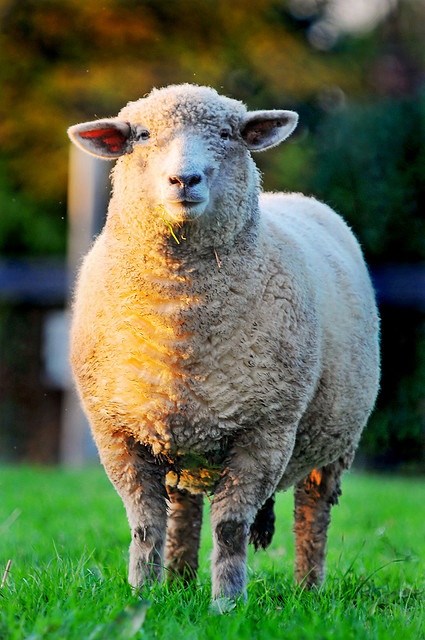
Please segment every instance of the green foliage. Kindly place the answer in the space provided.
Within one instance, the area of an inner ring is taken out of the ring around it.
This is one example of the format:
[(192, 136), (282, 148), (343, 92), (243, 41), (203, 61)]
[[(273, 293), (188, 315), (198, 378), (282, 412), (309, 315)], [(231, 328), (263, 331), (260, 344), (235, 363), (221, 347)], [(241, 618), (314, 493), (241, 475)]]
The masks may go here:
[(361, 443), (361, 452), (382, 466), (386, 464), (403, 465), (406, 470), (420, 467), (425, 471), (425, 420), (423, 391), (425, 387), (425, 325), (423, 313), (403, 310), (395, 311), (385, 307), (382, 311), (382, 338), (383, 368), (382, 391), (375, 411), (363, 435)]
[(364, 105), (351, 105), (341, 109), (325, 118), (319, 129), (314, 142), (316, 150), (314, 172), (311, 183), (311, 189), (343, 214), (357, 232), (369, 260), (386, 260), (394, 262), (425, 260), (425, 218), (423, 214), (425, 161), (424, 129), (425, 117), (425, 95), (419, 95), (408, 99), (385, 101)]
[(56, 206), (51, 202), (47, 202), (42, 206), (21, 191), (16, 190), (7, 182), (4, 170), (0, 175), (0, 254), (5, 256), (63, 254), (65, 250), (66, 234), (66, 224), (63, 204), (59, 202)]
[(293, 640), (348, 638), (386, 640), (389, 636), (417, 640), (424, 632), (424, 587), (422, 580), (425, 553), (421, 514), (422, 486), (419, 480), (348, 475), (343, 483), (344, 495), (338, 508), (334, 508), (329, 541), (328, 575), (325, 586), (317, 592), (304, 592), (293, 586), (292, 500), (290, 495), (280, 495), (276, 503), (277, 529), (270, 551), (249, 555), (248, 604), (238, 603), (221, 616), (210, 611), (209, 555), (211, 544), (207, 513), (203, 534), (199, 585), (188, 588), (180, 584), (164, 585), (134, 596), (126, 582), (126, 555), (129, 533), (122, 505), (101, 468), (76, 471), (17, 468), (0, 469), (0, 533), (2, 545), (0, 580), (7, 558), (12, 560), (11, 569), (0, 591), (0, 636), (3, 640), (122, 639), (132, 638), (243, 639), (273, 640), (284, 637)]

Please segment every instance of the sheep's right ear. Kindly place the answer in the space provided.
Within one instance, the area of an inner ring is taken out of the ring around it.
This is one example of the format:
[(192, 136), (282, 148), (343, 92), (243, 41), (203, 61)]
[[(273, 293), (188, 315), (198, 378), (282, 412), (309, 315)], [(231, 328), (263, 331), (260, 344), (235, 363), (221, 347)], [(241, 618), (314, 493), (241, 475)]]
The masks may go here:
[(143, 137), (143, 132), (136, 132), (127, 122), (110, 119), (108, 120), (99, 120), (73, 125), (68, 130), (68, 134), (71, 140), (75, 145), (91, 155), (105, 159), (115, 159), (125, 154), (133, 152), (133, 143), (139, 138)]

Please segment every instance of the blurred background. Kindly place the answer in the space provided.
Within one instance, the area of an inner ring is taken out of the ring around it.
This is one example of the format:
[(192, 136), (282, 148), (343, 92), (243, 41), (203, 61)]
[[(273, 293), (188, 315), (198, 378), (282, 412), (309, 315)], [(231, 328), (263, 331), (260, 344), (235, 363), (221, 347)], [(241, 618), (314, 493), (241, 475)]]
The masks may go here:
[[(364, 468), (425, 471), (425, 3), (421, 0), (115, 0), (0, 0), (0, 462), (66, 463), (96, 456), (89, 442), (80, 437), (81, 456), (69, 452), (66, 431), (75, 408), (66, 362), (66, 310), (72, 281), (69, 246), (72, 264), (87, 247), (71, 236), (68, 203), (69, 146), (65, 128), (76, 122), (114, 115), (128, 101), (142, 97), (154, 86), (185, 82), (211, 85), (222, 93), (246, 102), (250, 108), (289, 108), (300, 112), (300, 127), (286, 144), (255, 158), (264, 173), (264, 189), (304, 191), (324, 200), (343, 215), (359, 237), (371, 269), (382, 315), (382, 388), (375, 412), (364, 435), (356, 463)], [(93, 220), (81, 220), (80, 227), (91, 236)], [(99, 201), (105, 207), (105, 185)]]

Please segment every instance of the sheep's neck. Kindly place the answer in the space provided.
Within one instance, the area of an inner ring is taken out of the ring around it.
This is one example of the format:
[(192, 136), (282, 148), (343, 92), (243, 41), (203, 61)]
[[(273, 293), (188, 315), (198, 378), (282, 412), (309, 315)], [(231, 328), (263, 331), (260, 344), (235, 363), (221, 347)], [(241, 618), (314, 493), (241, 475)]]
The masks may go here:
[[(201, 333), (206, 337), (213, 331), (221, 333), (225, 323), (231, 333), (238, 317), (224, 319), (223, 304), (219, 301), (230, 297), (242, 300), (239, 316), (249, 310), (250, 305), (256, 303), (261, 285), (259, 267), (253, 275), (250, 265), (255, 258), (258, 268), (261, 261), (257, 255), (259, 230), (258, 211), (254, 207), (252, 216), (229, 242), (223, 243), (223, 233), (218, 238), (203, 229), (205, 222), (201, 219), (197, 224), (188, 223), (171, 230), (164, 220), (150, 212), (140, 218), (126, 216), (112, 205), (105, 230), (109, 246), (107, 251), (114, 263), (119, 260), (123, 294), (128, 309), (132, 308), (138, 317), (148, 316), (155, 327), (170, 327), (177, 342), (189, 334)], [(238, 290), (235, 294), (235, 282)]]
[[(114, 235), (119, 236), (124, 246), (137, 246), (140, 252), (156, 262), (155, 253), (160, 262), (165, 254), (179, 261), (194, 258), (198, 260), (203, 257), (209, 257), (233, 251), (236, 244), (243, 242), (243, 236), (249, 237), (249, 242), (252, 243), (252, 235), (257, 233), (259, 216), (258, 201), (258, 193), (255, 189), (247, 194), (236, 204), (218, 205), (216, 210), (208, 212), (196, 220), (181, 222), (173, 220), (163, 205), (151, 203), (142, 207), (139, 201), (133, 201), (121, 207), (122, 199), (118, 194), (112, 198), (109, 211), (107, 224)], [(249, 212), (247, 216), (241, 215), (244, 211)]]
[[(217, 247), (209, 244), (198, 246), (190, 235), (179, 244), (162, 229), (162, 234), (142, 239), (139, 234), (129, 234), (126, 229), (111, 229), (108, 221), (109, 229), (105, 229), (108, 240), (108, 252), (114, 264), (118, 261), (120, 265), (120, 285), (127, 308), (133, 308), (138, 316), (148, 315), (158, 326), (163, 324), (172, 328), (177, 337), (193, 331), (205, 331), (206, 336), (210, 330), (218, 329), (223, 319), (223, 304), (217, 299), (239, 296), (244, 300), (243, 304), (245, 308), (257, 299), (261, 285), (261, 276), (258, 268), (253, 274), (250, 265), (258, 249), (256, 240), (257, 226), (252, 224), (235, 238), (233, 245)], [(197, 326), (200, 317), (208, 319), (209, 326)], [(228, 321), (230, 331), (235, 321)], [(117, 256), (116, 246), (121, 250)], [(235, 295), (235, 282), (238, 290)]]

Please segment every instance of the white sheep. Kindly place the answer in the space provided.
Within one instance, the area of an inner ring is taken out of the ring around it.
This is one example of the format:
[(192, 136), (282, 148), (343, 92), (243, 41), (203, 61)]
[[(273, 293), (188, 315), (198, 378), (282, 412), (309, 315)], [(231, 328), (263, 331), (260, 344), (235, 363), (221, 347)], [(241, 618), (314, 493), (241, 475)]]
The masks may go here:
[(245, 592), (247, 544), (267, 547), (274, 532), (273, 493), (295, 485), (296, 578), (307, 586), (319, 584), (323, 578), (325, 547), (331, 505), (337, 502), (342, 471), (348, 468), (376, 397), (379, 377), (378, 317), (371, 284), (359, 246), (344, 221), (324, 204), (298, 194), (260, 193), (260, 177), (249, 151), (265, 150), (283, 141), (296, 127), (297, 115), (291, 111), (248, 111), (241, 102), (218, 95), (213, 89), (185, 84), (161, 89), (124, 107), (118, 117), (75, 125), (68, 131), (73, 142), (87, 152), (106, 159), (119, 158), (113, 171), (113, 193), (105, 226), (84, 261), (76, 290), (72, 332), (72, 366), (104, 468), (124, 502), (132, 534), (129, 581), (135, 588), (162, 577), (165, 552), (169, 575), (190, 579), (197, 574), (203, 493), (211, 494), (211, 522), (214, 544), (212, 559), (213, 598), (239, 596)]

